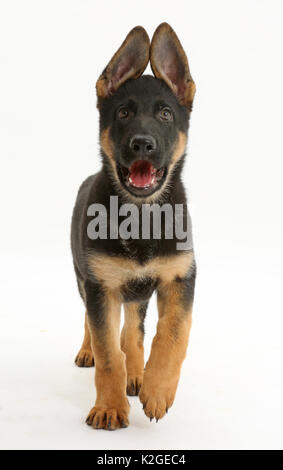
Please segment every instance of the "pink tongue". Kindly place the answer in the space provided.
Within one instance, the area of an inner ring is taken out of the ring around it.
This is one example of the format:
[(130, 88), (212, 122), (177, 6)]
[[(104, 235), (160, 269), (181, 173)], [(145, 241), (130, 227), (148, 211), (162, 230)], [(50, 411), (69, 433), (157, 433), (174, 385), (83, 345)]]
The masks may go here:
[(140, 160), (135, 162), (134, 162), (130, 169), (129, 179), (130, 183), (137, 187), (142, 188), (152, 185), (155, 181), (155, 168), (150, 163), (145, 161)]

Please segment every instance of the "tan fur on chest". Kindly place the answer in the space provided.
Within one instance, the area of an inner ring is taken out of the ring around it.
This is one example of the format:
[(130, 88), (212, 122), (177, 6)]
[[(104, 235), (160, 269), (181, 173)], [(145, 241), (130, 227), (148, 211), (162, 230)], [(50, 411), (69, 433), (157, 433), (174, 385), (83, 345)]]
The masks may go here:
[(170, 256), (157, 257), (147, 263), (142, 265), (133, 260), (126, 259), (122, 257), (117, 257), (93, 254), (88, 255), (88, 264), (91, 271), (95, 277), (105, 285), (108, 289), (118, 289), (124, 284), (134, 279), (139, 279), (149, 277), (159, 280), (164, 283), (168, 283), (172, 281), (177, 277), (184, 277), (188, 272), (193, 262), (194, 257), (192, 251), (187, 253), (178, 255)]

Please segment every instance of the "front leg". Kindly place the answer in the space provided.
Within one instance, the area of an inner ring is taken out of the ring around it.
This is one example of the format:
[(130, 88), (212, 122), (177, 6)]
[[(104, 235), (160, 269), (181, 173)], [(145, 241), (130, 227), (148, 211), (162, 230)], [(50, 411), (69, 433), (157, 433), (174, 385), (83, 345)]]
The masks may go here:
[(82, 367), (90, 367), (94, 365), (94, 358), (92, 349), (91, 345), (91, 341), (89, 329), (87, 316), (87, 312), (86, 311), (85, 317), (84, 328), (85, 332), (83, 342), (81, 347), (76, 357), (75, 362), (77, 366)]
[(129, 423), (128, 419), (129, 409), (129, 404), (126, 395), (126, 377), (125, 355), (120, 348), (120, 317), (121, 303), (117, 294), (108, 290), (103, 288), (100, 283), (95, 283), (91, 281), (86, 281), (85, 286), (87, 310), (87, 319), (90, 332), (92, 349), (95, 357), (95, 382), (97, 395), (95, 405), (91, 410), (86, 420), (87, 424), (91, 425), (96, 429), (102, 429), (113, 430), (122, 427), (127, 427)]
[(169, 283), (162, 282), (158, 289), (158, 304), (159, 318), (156, 335), (153, 340), (151, 353), (145, 369), (143, 383), (139, 396), (144, 408), (145, 414), (151, 419), (155, 418), (157, 421), (164, 416), (173, 403), (179, 379), (181, 367), (183, 361), (185, 357), (192, 320), (192, 308), (194, 292), (195, 278), (195, 269), (192, 268), (186, 277), (181, 278), (177, 278)]
[(131, 396), (138, 395), (142, 384), (144, 369), (144, 348), (143, 344), (144, 338), (144, 322), (147, 306), (147, 302), (138, 302), (140, 303), (131, 302), (124, 305), (125, 313), (125, 322), (121, 334), (121, 347), (126, 356), (127, 382), (127, 394)]

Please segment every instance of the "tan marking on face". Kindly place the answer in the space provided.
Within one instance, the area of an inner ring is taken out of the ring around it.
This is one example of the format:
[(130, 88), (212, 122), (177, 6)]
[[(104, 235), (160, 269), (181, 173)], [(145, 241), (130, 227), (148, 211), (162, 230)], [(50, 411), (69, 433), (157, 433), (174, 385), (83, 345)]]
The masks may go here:
[(118, 175), (115, 161), (114, 156), (114, 145), (110, 136), (110, 128), (108, 128), (101, 132), (100, 139), (100, 144), (103, 151), (106, 155), (112, 167), (113, 173), (113, 182), (121, 188), (121, 184)]
[(162, 187), (149, 196), (145, 196), (144, 198), (136, 197), (124, 188), (121, 183), (117, 172), (116, 163), (114, 157), (114, 145), (112, 140), (110, 136), (110, 127), (101, 132), (100, 139), (100, 144), (103, 151), (108, 158), (113, 170), (113, 181), (122, 195), (127, 199), (132, 200), (138, 205), (140, 205), (143, 203), (151, 203), (159, 199), (163, 195), (161, 194), (166, 194), (166, 188), (167, 184), (170, 179), (170, 175), (172, 172), (177, 161), (182, 157), (185, 152), (187, 142), (187, 138), (186, 134), (180, 131), (178, 135), (178, 138), (174, 148), (173, 153), (168, 169), (168, 174), (165, 182)]
[(145, 264), (141, 265), (135, 261), (122, 257), (114, 256), (116, 257), (93, 254), (88, 255), (88, 264), (90, 269), (98, 280), (102, 282), (106, 287), (113, 290), (118, 289), (124, 284), (132, 279), (151, 277), (154, 279), (159, 279), (163, 282), (170, 282), (177, 276), (184, 277), (190, 268), (194, 259), (192, 251), (187, 253), (165, 257), (157, 257)]
[(168, 168), (168, 174), (165, 181), (161, 187), (151, 196), (140, 202), (151, 203), (160, 198), (162, 199), (162, 196), (167, 194), (167, 188), (170, 187), (170, 178), (174, 170), (175, 165), (184, 154), (186, 149), (187, 141), (187, 136), (183, 131), (179, 131), (177, 140), (173, 150), (173, 153)]
[(176, 144), (174, 150), (169, 166), (169, 168), (173, 167), (178, 160), (184, 155), (186, 149), (187, 141), (187, 137), (185, 133), (180, 131), (179, 131), (177, 143)]
[(114, 164), (115, 167), (114, 160), (114, 154), (113, 143), (110, 136), (110, 128), (108, 128), (101, 132), (100, 139), (100, 144), (103, 151), (109, 159), (112, 165)]
[(175, 165), (178, 161), (184, 154), (186, 149), (187, 141), (187, 135), (183, 132), (179, 130), (177, 141), (174, 147), (172, 156), (168, 168), (168, 174), (165, 181), (162, 185), (160, 189), (159, 189), (154, 193), (143, 200), (138, 201), (141, 203), (151, 203), (160, 198), (162, 199), (162, 196), (167, 194), (167, 184), (170, 188), (170, 177), (174, 169)]

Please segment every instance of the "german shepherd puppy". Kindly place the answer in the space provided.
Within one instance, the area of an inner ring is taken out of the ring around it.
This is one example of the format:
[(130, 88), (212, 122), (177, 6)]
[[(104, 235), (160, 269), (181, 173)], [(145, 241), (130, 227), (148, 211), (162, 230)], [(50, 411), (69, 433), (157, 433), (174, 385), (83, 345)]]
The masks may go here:
[[(163, 220), (159, 239), (152, 237), (123, 239), (119, 235), (110, 237), (108, 228), (107, 237), (96, 238), (88, 236), (88, 225), (90, 221), (89, 207), (95, 203), (103, 205), (108, 211), (110, 207), (110, 196), (116, 196), (118, 201), (117, 214), (119, 224), (125, 217), (119, 211), (123, 204), (137, 205), (140, 218), (142, 204), (150, 205), (165, 203), (172, 205), (181, 204), (185, 207), (183, 215), (184, 224), (187, 218), (186, 198), (180, 175), (185, 155), (190, 114), (195, 91), (195, 85), (190, 74), (187, 57), (173, 29), (165, 22), (156, 29), (151, 43), (145, 30), (138, 25), (130, 32), (99, 78), (96, 85), (100, 118), (100, 140), (102, 163), (101, 171), (85, 180), (79, 190), (72, 218), (71, 244), (79, 291), (86, 307), (84, 340), (75, 361), (79, 367), (89, 367), (95, 364), (96, 401), (85, 422), (97, 429), (111, 430), (129, 426), (129, 403), (126, 395), (139, 395), (146, 416), (157, 421), (164, 416), (173, 403), (179, 379), (181, 366), (185, 357), (192, 320), (192, 308), (196, 270), (193, 249), (177, 250), (176, 245), (176, 236), (165, 238), (166, 225)], [(144, 322), (148, 301), (155, 290), (157, 294), (159, 319), (149, 359), (144, 368)], [(124, 303), (125, 322), (120, 336), (120, 311)], [(154, 75), (142, 75), (149, 61)]]

